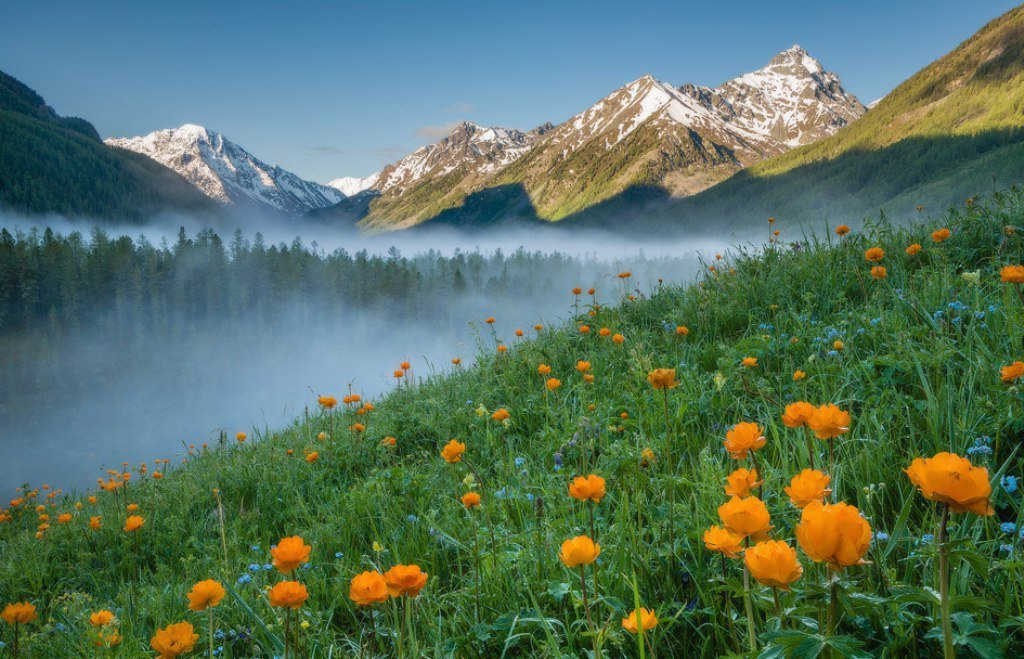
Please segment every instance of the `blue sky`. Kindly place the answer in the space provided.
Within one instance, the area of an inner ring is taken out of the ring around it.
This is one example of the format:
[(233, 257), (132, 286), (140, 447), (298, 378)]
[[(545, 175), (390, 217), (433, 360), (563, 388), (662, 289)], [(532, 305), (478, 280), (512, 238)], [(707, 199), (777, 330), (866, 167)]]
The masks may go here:
[(450, 2), (175, 1), (11, 1), (0, 4), (0, 68), (39, 91), (60, 113), (88, 118), (104, 137), (136, 135), (189, 122), (219, 130), (260, 158), (318, 182), (345, 175), (364, 176), (436, 137), (442, 127), (461, 120), (529, 129), (545, 121), (560, 122), (627, 82), (647, 73), (671, 83), (715, 84), (764, 65), (776, 53), (798, 42), (842, 78), (845, 87), (867, 104), (1016, 4), (1000, 0), (749, 2), (572, 1)]

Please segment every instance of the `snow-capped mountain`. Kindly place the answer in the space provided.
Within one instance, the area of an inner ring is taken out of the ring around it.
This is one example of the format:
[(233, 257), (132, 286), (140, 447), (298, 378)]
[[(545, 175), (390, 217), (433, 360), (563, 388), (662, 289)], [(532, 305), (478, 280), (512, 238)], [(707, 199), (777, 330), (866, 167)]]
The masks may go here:
[(185, 124), (179, 128), (156, 131), (145, 136), (130, 138), (113, 138), (105, 140), (108, 145), (141, 153), (179, 173), (208, 196), (225, 205), (256, 205), (290, 213), (301, 213), (335, 204), (345, 198), (345, 194), (334, 188), (305, 180), (279, 167), (266, 164), (220, 134), (197, 125)]
[(339, 191), (347, 197), (351, 197), (364, 191), (373, 188), (380, 176), (380, 171), (363, 178), (353, 177), (342, 177), (329, 181), (326, 185)]
[[(436, 144), (424, 147), (383, 170), (375, 187), (382, 195), (371, 204), (364, 226), (375, 229), (405, 227), (449, 209), (465, 208), (468, 213), (481, 206), (464, 204), (467, 195), (487, 189), (521, 187), (537, 216), (553, 221), (584, 210), (633, 188), (661, 187), (676, 196), (687, 196), (705, 189), (749, 165), (828, 136), (863, 115), (866, 109), (856, 97), (844, 90), (838, 77), (797, 45), (774, 56), (766, 67), (712, 87), (689, 84), (677, 87), (646, 75), (624, 86), (558, 126), (546, 126), (528, 133), (507, 129), (488, 129), (467, 122)], [(494, 203), (486, 205), (486, 212), (494, 212)], [(521, 196), (515, 212), (521, 212)]]

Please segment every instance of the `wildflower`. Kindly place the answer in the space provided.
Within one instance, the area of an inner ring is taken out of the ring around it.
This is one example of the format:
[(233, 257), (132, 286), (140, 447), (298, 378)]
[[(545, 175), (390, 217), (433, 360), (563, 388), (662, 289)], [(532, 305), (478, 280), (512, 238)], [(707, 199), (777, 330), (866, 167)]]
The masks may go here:
[(72, 522), (73, 516), (68, 513), (64, 513), (59, 515), (57, 521), (61, 524), (66, 524)]
[(10, 625), (17, 625), (30, 623), (37, 619), (36, 609), (34, 605), (28, 602), (22, 602), (18, 603), (8, 603), (0, 615), (1, 618)]
[(357, 422), (349, 426), (349, 430), (355, 433), (363, 433), (366, 429), (366, 425)]
[(393, 567), (384, 574), (387, 590), (392, 597), (398, 597), (404, 595), (416, 597), (427, 583), (428, 575), (421, 570), (419, 566), (414, 564), (408, 565), (399, 564)]
[(510, 414), (507, 409), (503, 408), (498, 408), (491, 416), (491, 418), (496, 421), (504, 421), (510, 418)]
[(208, 579), (195, 584), (187, 595), (189, 602), (189, 609), (193, 611), (203, 611), (209, 608), (218, 606), (226, 595), (225, 590), (220, 583), (212, 579)]
[(391, 436), (387, 436), (380, 441), (380, 445), (388, 447), (393, 447), (397, 444), (397, 439)]
[(1000, 525), (1001, 532), (1008, 534), (1012, 534), (1016, 532), (1017, 528), (1015, 523), (1011, 522), (1005, 522)]
[(822, 440), (833, 439), (849, 431), (850, 421), (850, 414), (833, 404), (827, 404), (817, 408), (807, 421), (807, 425), (814, 433), (817, 438)]
[(764, 446), (766, 442), (763, 429), (759, 424), (751, 422), (741, 422), (732, 427), (726, 434), (726, 439), (723, 444), (733, 459), (742, 459), (747, 457), (748, 453), (758, 450)]
[(802, 576), (803, 569), (798, 560), (795, 549), (783, 541), (768, 540), (760, 542), (749, 548), (744, 553), (744, 563), (752, 576), (762, 585), (789, 590), (791, 585)]
[(771, 528), (770, 515), (763, 501), (753, 496), (742, 499), (734, 495), (730, 500), (718, 508), (718, 513), (725, 527), (730, 531), (744, 537), (751, 537), (756, 540), (764, 536)]
[(542, 363), (538, 365), (537, 371), (541, 375), (547, 375), (551, 373), (551, 367), (546, 364)]
[(1024, 375), (1024, 362), (1017, 361), (1009, 365), (1001, 368), (1001, 380), (1005, 383), (1011, 383), (1016, 381)]
[(481, 497), (478, 493), (472, 492), (468, 492), (461, 497), (461, 501), (466, 509), (471, 509), (480, 506), (481, 501)]
[(643, 466), (647, 466), (655, 461), (655, 454), (651, 448), (644, 448), (641, 453), (641, 463)]
[(801, 519), (795, 530), (797, 541), (802, 550), (814, 561), (827, 563), (835, 570), (864, 562), (863, 557), (869, 549), (872, 534), (870, 524), (860, 513), (856, 507), (842, 502), (834, 504), (824, 504), (815, 500), (803, 508)]
[(590, 361), (577, 361), (576, 370), (582, 373), (588, 372), (591, 367)]
[(1005, 283), (1012, 283), (1019, 284), (1024, 283), (1024, 265), (1007, 265), (1001, 269), (1000, 273), (1001, 281)]
[(488, 317), (485, 321), (486, 324), (493, 325), (496, 321), (497, 320), (493, 317)]
[(990, 503), (991, 488), (987, 468), (973, 466), (968, 459), (946, 452), (941, 452), (930, 458), (916, 458), (905, 471), (912, 482), (926, 499), (948, 504), (953, 512), (969, 512), (979, 515), (993, 515), (994, 511)]
[(543, 330), (544, 326), (541, 324), (535, 324), (533, 327), (535, 331), (539, 332)]
[(578, 329), (579, 333), (585, 335), (590, 333), (590, 327), (587, 325), (581, 325)]
[(559, 558), (566, 567), (572, 568), (593, 563), (601, 553), (600, 545), (594, 542), (587, 536), (580, 535), (565, 541), (561, 547)]
[(804, 509), (810, 502), (821, 501), (832, 491), (828, 487), (831, 477), (819, 471), (811, 469), (804, 469), (792, 478), (790, 485), (784, 488), (785, 493), (789, 496), (793, 506)]
[(647, 631), (656, 627), (659, 621), (654, 611), (641, 607), (630, 612), (627, 617), (622, 619), (622, 627), (629, 633), (636, 634)]
[(733, 532), (721, 526), (713, 525), (704, 532), (703, 539), (705, 545), (709, 550), (721, 553), (728, 558), (736, 558), (743, 550), (743, 536)]
[(583, 477), (583, 476), (575, 478), (569, 486), (569, 496), (580, 501), (591, 501), (594, 503), (599, 503), (606, 493), (606, 483), (604, 478), (593, 474)]
[(508, 349), (507, 345), (502, 344), (497, 346), (497, 351), (500, 353), (506, 353)]
[(394, 378), (399, 379), (403, 378), (405, 376), (405, 372), (402, 370), (395, 370), (393, 373)]
[(359, 606), (367, 606), (386, 601), (389, 596), (384, 576), (376, 571), (365, 571), (353, 577), (350, 583), (349, 599)]
[(562, 384), (560, 380), (556, 378), (549, 378), (546, 382), (546, 386), (548, 390), (553, 391), (557, 390)]
[(328, 410), (332, 409), (336, 406), (338, 402), (337, 398), (330, 396), (318, 396), (318, 404), (323, 408)]
[(786, 406), (785, 411), (780, 419), (786, 427), (793, 428), (803, 427), (807, 425), (811, 417), (816, 410), (815, 406), (808, 402), (800, 401)]
[(966, 271), (961, 273), (961, 277), (967, 282), (972, 285), (980, 285), (981, 272), (979, 269), (974, 271)]
[(171, 659), (192, 651), (199, 637), (194, 631), (192, 624), (188, 622), (178, 622), (157, 631), (150, 641), (150, 647), (159, 654), (160, 659)]
[(806, 372), (800, 370), (796, 370), (793, 374), (793, 381), (800, 381), (806, 377)]
[(624, 336), (621, 334), (617, 333), (612, 336), (612, 341), (617, 344), (623, 344), (625, 340)]
[(246, 433), (242, 432), (238, 432), (237, 434), (236, 432), (236, 439), (239, 443), (243, 443), (246, 441), (247, 437)]
[(750, 470), (744, 468), (740, 468), (729, 474), (726, 479), (725, 494), (729, 496), (736, 496), (742, 498), (749, 496), (752, 489), (761, 485), (763, 481), (758, 481), (758, 473), (756, 469)]
[(936, 243), (940, 243), (951, 237), (951, 231), (947, 228), (941, 228), (932, 232), (931, 236), (933, 241)]
[(621, 272), (616, 276), (621, 279), (627, 279), (631, 277), (632, 273), (628, 271), (623, 271), (625, 272)]
[(1000, 483), (1006, 493), (1011, 494), (1015, 493), (1018, 489), (1017, 476), (1007, 475), (1002, 477)]
[(885, 255), (884, 250), (880, 247), (875, 246), (865, 251), (864, 256), (865, 260), (872, 262), (877, 262), (882, 260)]
[(457, 358), (452, 358), (451, 361), (452, 364), (457, 366), (461, 364), (461, 358), (455, 357)]
[[(584, 382), (588, 384), (592, 384), (595, 380), (595, 376), (593, 374), (589, 373), (584, 373), (583, 378)], [(588, 409), (593, 409), (593, 407), (592, 407)]]
[(918, 254), (922, 249), (922, 245), (915, 243), (910, 245), (905, 249), (905, 253), (909, 256), (913, 256)]
[(316, 462), (319, 458), (319, 454), (317, 451), (313, 451), (306, 454), (305, 459), (306, 462), (311, 464)]
[(689, 332), (688, 327), (684, 326), (677, 326), (675, 329), (675, 333), (679, 336), (688, 336)]
[(272, 564), (279, 572), (286, 574), (292, 571), (304, 563), (308, 562), (311, 551), (311, 547), (305, 544), (301, 536), (290, 536), (281, 539), (276, 546), (271, 548)]
[(90, 624), (95, 627), (100, 627), (105, 626), (114, 621), (114, 614), (108, 610), (101, 610), (91, 614), (89, 620)]
[(887, 276), (887, 269), (883, 266), (875, 266), (871, 268), (871, 278), (878, 280), (885, 279)]
[(850, 231), (850, 227), (844, 224), (840, 224), (835, 229), (835, 233), (840, 237), (847, 235)]
[(144, 524), (144, 520), (141, 516), (135, 515), (127, 517), (124, 527), (124, 532), (134, 532), (141, 528)]
[(300, 608), (305, 603), (308, 598), (308, 591), (306, 586), (296, 581), (283, 581), (274, 585), (268, 593), (268, 599), (271, 606), (296, 610)]
[(758, 366), (758, 359), (755, 357), (744, 357), (741, 362), (742, 366), (746, 368), (753, 368)]
[(89, 524), (91, 530), (100, 530), (102, 526), (102, 516), (91, 516)]
[(674, 388), (679, 385), (676, 379), (676, 373), (675, 369), (660, 368), (650, 372), (648, 375), (648, 380), (655, 390), (660, 390)]

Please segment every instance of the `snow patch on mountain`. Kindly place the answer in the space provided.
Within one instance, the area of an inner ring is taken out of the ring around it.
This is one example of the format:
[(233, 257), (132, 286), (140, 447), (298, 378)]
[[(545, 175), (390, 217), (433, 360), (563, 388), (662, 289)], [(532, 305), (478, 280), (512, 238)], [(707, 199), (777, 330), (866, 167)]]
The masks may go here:
[(380, 171), (363, 178), (353, 177), (342, 177), (329, 181), (326, 185), (339, 191), (347, 197), (353, 196), (374, 187), (380, 177)]

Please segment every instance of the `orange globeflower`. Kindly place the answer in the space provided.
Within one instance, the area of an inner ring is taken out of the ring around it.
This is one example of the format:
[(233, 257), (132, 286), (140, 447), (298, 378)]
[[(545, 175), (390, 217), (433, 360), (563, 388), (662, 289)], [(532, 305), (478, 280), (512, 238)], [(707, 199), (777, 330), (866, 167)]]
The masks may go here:
[(405, 565), (400, 564), (393, 567), (384, 574), (387, 590), (392, 597), (398, 597), (404, 595), (416, 597), (425, 586), (429, 575), (424, 573), (417, 564)]
[(690, 333), (688, 327), (684, 326), (676, 326), (675, 333), (680, 336), (686, 336)]
[(584, 373), (590, 370), (591, 366), (590, 361), (577, 361), (576, 370), (582, 373)]
[(562, 563), (567, 567), (572, 568), (593, 563), (600, 554), (601, 550), (600, 546), (587, 536), (580, 535), (567, 540), (562, 544), (559, 556)]
[(100, 627), (105, 626), (114, 621), (115, 616), (110, 610), (101, 610), (91, 614), (89, 620), (91, 625), (95, 627)]
[(305, 459), (306, 462), (311, 464), (316, 462), (319, 458), (319, 454), (317, 451), (313, 451), (306, 454)]
[(308, 591), (306, 586), (296, 581), (283, 581), (274, 585), (268, 593), (268, 599), (271, 606), (296, 610), (300, 608), (305, 603), (308, 598)]
[(562, 385), (561, 381), (556, 378), (549, 378), (546, 382), (547, 389), (553, 391), (558, 389)]
[(610, 329), (606, 327), (602, 327), (598, 332), (601, 337), (609, 337), (612, 333)]
[(132, 515), (127, 518), (125, 523), (124, 530), (126, 532), (134, 532), (141, 528), (144, 524), (144, 520), (143, 517), (136, 515)]
[(785, 493), (789, 496), (792, 504), (799, 508), (805, 508), (810, 502), (821, 501), (832, 491), (828, 488), (830, 477), (820, 471), (811, 469), (804, 469), (792, 478), (790, 485), (784, 488)]
[(537, 368), (538, 373), (542, 375), (547, 375), (551, 373), (551, 368), (548, 364), (540, 363)]
[(827, 404), (817, 408), (808, 420), (807, 425), (814, 433), (817, 438), (824, 440), (833, 439), (848, 432), (851, 420), (849, 413), (832, 404)]
[(519, 337), (523, 337), (524, 335), (524, 333), (522, 329), (516, 329), (514, 333), (515, 333), (515, 336)]
[(224, 587), (218, 582), (212, 579), (208, 579), (195, 584), (187, 595), (189, 602), (189, 609), (193, 611), (203, 611), (209, 608), (218, 606), (223, 599), (226, 593)]
[(151, 639), (150, 647), (159, 654), (160, 659), (172, 659), (186, 653), (192, 652), (199, 637), (190, 622), (178, 622), (159, 630)]
[(842, 237), (846, 235), (850, 232), (850, 227), (844, 224), (840, 224), (835, 228), (835, 232), (838, 236)]
[(510, 414), (506, 408), (500, 408), (495, 410), (491, 417), (494, 421), (504, 421), (510, 418)]
[(587, 325), (581, 325), (578, 329), (579, 333), (584, 335), (590, 333), (590, 327)]
[(366, 430), (366, 425), (357, 422), (349, 426), (349, 430), (358, 434)]
[(451, 464), (461, 462), (462, 456), (466, 449), (466, 444), (460, 442), (454, 439), (452, 439), (444, 446), (441, 452), (442, 459)]
[(32, 622), (37, 619), (36, 609), (34, 605), (28, 602), (22, 602), (18, 603), (8, 603), (0, 615), (4, 621), (11, 625), (20, 624), (27, 624)]
[(908, 468), (904, 471), (926, 499), (947, 504), (953, 512), (969, 512), (979, 515), (991, 515), (995, 513), (990, 503), (991, 487), (987, 468), (972, 465), (967, 459), (952, 453), (942, 452), (930, 458), (916, 458)]
[(402, 361), (399, 366), (402, 370), (408, 371), (411, 367), (411, 363), (407, 361)]
[(64, 513), (59, 515), (57, 521), (61, 524), (66, 524), (72, 522), (73, 516), (68, 513)]
[(1024, 283), (1024, 265), (1007, 265), (1001, 269), (1000, 273), (1001, 281), (1007, 283), (1012, 283), (1019, 284)]
[(792, 584), (802, 576), (803, 569), (798, 560), (795, 549), (783, 541), (770, 540), (760, 542), (749, 548), (744, 553), (744, 562), (750, 573), (757, 581), (763, 585), (788, 590)]
[(349, 599), (359, 606), (367, 606), (386, 601), (389, 596), (386, 583), (383, 575), (376, 571), (365, 571), (353, 577), (350, 583)]
[(286, 574), (308, 562), (311, 551), (311, 547), (305, 543), (301, 536), (296, 536), (283, 537), (277, 545), (271, 548), (272, 564), (279, 572)]
[(475, 492), (468, 492), (461, 497), (461, 501), (466, 509), (471, 509), (475, 507), (479, 507), (481, 502), (481, 496)]
[(878, 280), (885, 279), (887, 276), (887, 269), (883, 266), (875, 266), (871, 268), (871, 274), (872, 278)]
[(806, 372), (800, 370), (796, 370), (793, 374), (793, 380), (798, 381), (803, 380), (806, 376)]
[(718, 525), (713, 525), (706, 530), (703, 536), (703, 540), (707, 549), (720, 553), (729, 558), (737, 558), (743, 550), (743, 536)]
[(751, 537), (756, 540), (767, 534), (771, 527), (770, 515), (763, 501), (753, 496), (742, 499), (735, 496), (718, 508), (720, 518), (727, 529), (743, 537)]
[(617, 344), (623, 344), (625, 340), (625, 337), (621, 334), (617, 333), (612, 336), (612, 341)]
[(247, 437), (246, 433), (242, 432), (238, 432), (237, 434), (236, 432), (236, 439), (239, 443), (243, 443), (246, 441)]
[(405, 372), (402, 370), (396, 370), (393, 372), (393, 376), (397, 379), (403, 378), (405, 376)]
[(100, 530), (102, 526), (102, 516), (91, 516), (89, 525), (91, 530)]
[(723, 444), (733, 459), (742, 459), (747, 457), (748, 453), (759, 450), (766, 444), (763, 428), (759, 424), (751, 422), (741, 422), (732, 427), (726, 434), (726, 439)]
[(864, 256), (867, 261), (872, 262), (876, 262), (880, 261), (884, 258), (885, 254), (884, 250), (880, 247), (875, 246), (865, 251)]
[(654, 370), (649, 373), (647, 378), (654, 389), (661, 390), (674, 388), (678, 386), (678, 381), (676, 381), (676, 373), (675, 369), (660, 368)]
[(922, 247), (919, 243), (915, 243), (910, 245), (905, 249), (905, 253), (909, 256), (914, 256), (921, 252)]
[(337, 404), (337, 398), (330, 396), (320, 396), (318, 399), (318, 404), (322, 407), (326, 409), (330, 409), (334, 408)]
[(742, 366), (749, 368), (753, 368), (758, 366), (758, 359), (755, 357), (744, 357), (741, 362)]
[(497, 346), (497, 350), (499, 353), (503, 353), (507, 352), (508, 349), (506, 345), (502, 344)]
[(659, 621), (654, 611), (641, 607), (630, 612), (627, 617), (622, 619), (622, 627), (629, 633), (636, 634), (648, 631), (656, 627)]
[(932, 232), (931, 236), (933, 241), (936, 243), (940, 243), (951, 237), (951, 231), (947, 228), (941, 228)]
[(825, 562), (837, 571), (852, 565), (864, 563), (863, 557), (869, 549), (872, 533), (870, 525), (856, 507), (842, 502), (834, 504), (824, 504), (819, 501), (812, 501), (803, 508), (801, 519), (794, 531), (800, 548), (815, 562)]
[(496, 321), (497, 320), (493, 317), (489, 317), (484, 321), (488, 324), (494, 324)]
[(621, 272), (616, 276), (621, 279), (626, 279), (630, 277), (631, 277), (632, 273), (629, 271), (623, 271), (625, 272)]
[(583, 477), (583, 476), (575, 478), (569, 486), (568, 490), (571, 497), (581, 501), (591, 501), (595, 503), (599, 503), (606, 493), (606, 483), (604, 478), (593, 474)]
[(381, 440), (380, 443), (383, 447), (384, 446), (394, 447), (397, 443), (397, 439), (392, 436), (387, 436)]
[(533, 327), (535, 331), (539, 332), (543, 330), (543, 325), (541, 324), (535, 324)]
[(452, 364), (457, 366), (461, 364), (461, 358), (452, 358), (451, 362)]
[(798, 401), (789, 405), (787, 405), (781, 419), (785, 426), (791, 428), (797, 428), (806, 426), (810, 418), (816, 410), (815, 406), (810, 403), (802, 401)]
[(752, 489), (761, 485), (764, 481), (758, 481), (758, 473), (756, 469), (750, 470), (744, 468), (740, 468), (729, 474), (726, 479), (725, 494), (731, 496), (736, 496), (743, 498), (749, 496)]
[(1001, 367), (1001, 380), (1005, 383), (1013, 383), (1024, 375), (1024, 362), (1017, 361), (1007, 366)]

